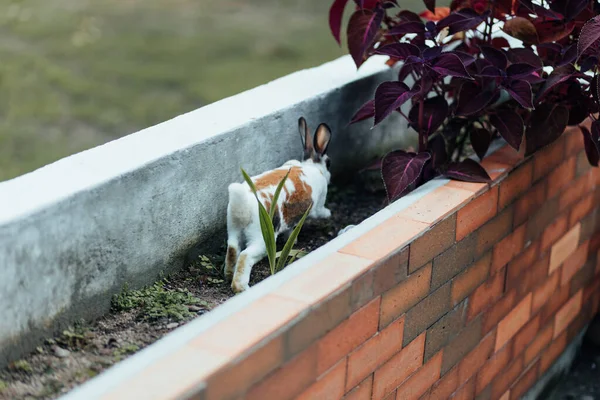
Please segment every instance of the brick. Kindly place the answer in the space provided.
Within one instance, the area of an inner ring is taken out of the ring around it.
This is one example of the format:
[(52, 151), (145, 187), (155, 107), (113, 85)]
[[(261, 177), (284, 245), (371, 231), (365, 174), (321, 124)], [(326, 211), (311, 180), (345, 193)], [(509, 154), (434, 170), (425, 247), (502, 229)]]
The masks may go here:
[(498, 242), (512, 231), (513, 217), (513, 209), (511, 207), (505, 209), (490, 221), (480, 228), (477, 232), (477, 247), (476, 254), (480, 255), (492, 248)]
[(539, 362), (532, 365), (525, 371), (514, 385), (510, 390), (511, 398), (515, 399), (519, 399), (536, 383), (537, 379), (537, 375), (539, 367)]
[(540, 312), (541, 320), (541, 324), (545, 325), (549, 319), (553, 318), (557, 311), (568, 301), (570, 289), (568, 285), (564, 286), (559, 286), (557, 291), (551, 296), (546, 305), (542, 308)]
[(527, 348), (524, 354), (524, 363), (527, 364), (531, 363), (546, 347), (552, 340), (553, 330), (553, 325), (548, 323), (538, 334)]
[(373, 379), (373, 375), (369, 375), (368, 377), (346, 394), (343, 398), (345, 400), (370, 400), (372, 391)]
[(506, 276), (507, 284), (512, 284), (514, 280), (521, 276), (528, 271), (535, 262), (540, 254), (538, 244), (537, 242), (530, 245), (525, 251), (520, 254), (513, 260), (508, 264)]
[(495, 377), (506, 367), (511, 359), (511, 346), (505, 346), (505, 347), (488, 359), (486, 363), (482, 367), (477, 374), (476, 379), (476, 394), (478, 394), (484, 390), (488, 384), (490, 384)]
[(410, 377), (397, 389), (396, 400), (417, 400), (437, 381), (440, 376), (440, 371), (442, 359), (442, 354), (441, 352), (437, 354)]
[(399, 251), (387, 257), (375, 267), (373, 279), (373, 294), (376, 296), (392, 288), (404, 280), (407, 276), (408, 266), (409, 248), (405, 247)]
[(458, 379), (460, 383), (465, 382), (473, 377), (481, 368), (493, 353), (495, 341), (495, 330), (487, 335), (469, 352), (460, 359), (458, 365)]
[(571, 157), (566, 161), (564, 162), (548, 175), (548, 190), (547, 194), (548, 198), (552, 198), (558, 194), (563, 188), (572, 182), (575, 176), (575, 158)]
[(591, 174), (587, 174), (580, 177), (570, 186), (565, 190), (561, 192), (559, 199), (559, 210), (562, 211), (566, 209), (580, 200), (583, 195), (591, 191), (594, 186), (594, 183)]
[(534, 211), (538, 210), (541, 205), (546, 201), (546, 181), (541, 181), (533, 186), (529, 191), (514, 203), (514, 225), (518, 226), (527, 221)]
[(495, 349), (496, 352), (507, 343), (529, 320), (531, 315), (532, 294), (530, 293), (518, 304), (499, 322), (497, 330)]
[(485, 157), (484, 161), (487, 160), (504, 164), (510, 166), (510, 172), (521, 163), (523, 162), (523, 155), (508, 145), (506, 145), (490, 154)]
[(481, 259), (464, 271), (455, 277), (452, 282), (452, 304), (456, 305), (469, 295), (487, 279), (489, 272), (492, 258), (490, 253), (486, 253)]
[(568, 219), (566, 215), (562, 215), (557, 218), (551, 223), (545, 229), (541, 236), (540, 248), (540, 252), (544, 252), (548, 249), (559, 239), (565, 234), (568, 228)]
[(467, 320), (470, 321), (476, 316), (493, 305), (502, 295), (504, 290), (505, 278), (504, 270), (500, 270), (499, 272), (492, 276), (485, 282), (475, 290), (469, 299), (469, 306), (467, 316)]
[(496, 271), (498, 270), (513, 260), (516, 256), (520, 254), (523, 249), (525, 242), (526, 225), (522, 225), (496, 244), (493, 248), (493, 256), (492, 271)]
[(453, 400), (469, 400), (474, 398), (475, 392), (475, 383), (476, 383), (474, 379), (471, 379), (458, 389), (451, 398)]
[(540, 361), (540, 374), (543, 374), (553, 363), (564, 350), (567, 344), (567, 340), (566, 333), (564, 333), (553, 341), (547, 349), (542, 355)]
[(533, 162), (529, 161), (521, 165), (511, 172), (501, 183), (499, 189), (499, 201), (498, 205), (499, 209), (503, 209), (530, 188), (533, 176)]
[(424, 233), (424, 235), (418, 238), (410, 244), (409, 273), (412, 273), (448, 248), (455, 243), (456, 231), (456, 214), (454, 214), (433, 226), (430, 230)]
[(568, 284), (576, 273), (580, 270), (587, 261), (588, 255), (589, 241), (586, 241), (585, 243), (578, 247), (573, 254), (564, 261), (563, 266), (561, 270), (561, 285)]
[(425, 298), (406, 313), (406, 317), (403, 344), (406, 345), (423, 332), (442, 316), (450, 310), (451, 296), (451, 286), (449, 282)]
[(447, 344), (449, 340), (450, 340), (460, 332), (464, 325), (466, 314), (466, 301), (465, 303), (460, 304), (436, 321), (431, 327), (427, 329), (424, 360), (426, 362)]
[(485, 388), (478, 394), (473, 398), (476, 400), (491, 400), (491, 385), (489, 385)]
[(540, 327), (540, 318), (541, 317), (537, 316), (532, 319), (516, 334), (514, 338), (513, 349), (513, 359), (521, 355), (536, 336), (539, 331)]
[(590, 302), (592, 298), (595, 293), (600, 292), (600, 276), (598, 276), (590, 282), (587, 282), (587, 286), (584, 288), (582, 302), (586, 304)]
[(555, 291), (558, 286), (560, 278), (560, 271), (556, 271), (537, 288), (533, 293), (532, 312), (535, 313), (543, 306), (547, 303), (549, 299)]
[(347, 392), (357, 385), (397, 353), (399, 352), (402, 346), (404, 327), (404, 316), (392, 323), (373, 337), (367, 341), (360, 347), (349, 355), (346, 388)]
[(534, 241), (543, 233), (548, 225), (555, 219), (558, 214), (558, 199), (557, 198), (546, 201), (534, 210), (533, 209), (527, 222), (527, 226), (526, 241)]
[(434, 400), (439, 399), (448, 399), (454, 392), (458, 388), (459, 384), (458, 375), (458, 368), (455, 368), (446, 374), (432, 386), (428, 399)]
[[(444, 353), (442, 365), (442, 374), (444, 374), (448, 371), (478, 346), (482, 336), (481, 333), (481, 319), (478, 318), (460, 332), (444, 349)], [(459, 375), (462, 376), (462, 372), (459, 365)]]
[(483, 325), (483, 333), (485, 334), (495, 327), (512, 309), (517, 300), (516, 295), (516, 290), (512, 289), (510, 292), (504, 293), (506, 294), (484, 314)]
[(457, 212), (457, 216), (456, 239), (458, 242), (480, 227), (496, 215), (498, 203), (498, 187), (494, 186), (480, 196), (474, 199)]
[(380, 322), (380, 329), (388, 325), (399, 316), (403, 314), (429, 294), (432, 266), (429, 264), (412, 274), (404, 281), (382, 295)]
[(398, 214), (431, 225), (443, 219), (450, 214), (454, 214), (457, 208), (467, 203), (470, 199), (474, 197), (474, 193), (470, 191), (456, 188), (449, 188), (442, 186), (434, 190), (415, 202)]
[(297, 397), (297, 400), (310, 400), (314, 399), (333, 400), (338, 400), (345, 394), (344, 385), (347, 359), (344, 359), (337, 364), (329, 371), (318, 379), (316, 383), (315, 383)]
[(314, 343), (328, 332), (339, 324), (350, 315), (350, 295), (351, 291), (348, 288), (323, 302), (321, 305), (312, 310), (302, 318), (292, 325), (286, 333), (286, 352), (289, 358), (298, 353)]
[[(565, 140), (566, 156), (571, 156), (582, 151), (584, 149), (583, 140), (582, 134), (578, 128), (573, 129), (567, 128), (564, 133)], [(589, 124), (588, 127), (589, 130)]]
[(333, 253), (309, 268), (305, 270), (293, 279), (280, 286), (272, 292), (280, 297), (300, 302), (305, 305), (313, 305), (322, 303), (324, 300), (348, 285), (352, 280), (360, 276), (371, 269), (373, 262), (365, 259), (350, 255), (339, 253)]
[(249, 400), (276, 399), (286, 400), (294, 398), (317, 379), (317, 347), (315, 345), (304, 351), (275, 371), (256, 385), (250, 389), (245, 398)]
[(235, 398), (243, 393), (254, 384), (266, 376), (284, 362), (284, 344), (281, 336), (278, 336), (256, 350), (251, 354), (242, 360), (219, 371), (208, 378), (205, 396), (207, 400), (214, 399)]
[(600, 246), (600, 237), (597, 233), (598, 229), (600, 226), (600, 216), (599, 209), (595, 209), (588, 217), (584, 218), (581, 222), (580, 243), (587, 240), (590, 240), (590, 248), (597, 250)]
[(578, 247), (581, 225), (577, 224), (572, 228), (560, 239), (552, 246), (550, 260), (549, 273), (551, 273), (567, 259)]
[(376, 297), (374, 291), (374, 287), (373, 283), (375, 274), (373, 270), (370, 270), (356, 279), (352, 283), (350, 297), (351, 308), (351, 312), (355, 311), (362, 307), (374, 298)]
[(554, 338), (558, 337), (577, 316), (581, 310), (582, 304), (582, 292), (581, 290), (569, 300), (556, 314), (554, 322), (554, 331), (553, 336)]
[(423, 363), (423, 359), (425, 339), (425, 334), (423, 333), (383, 365), (375, 371), (372, 398), (375, 400), (381, 399), (392, 392), (407, 378), (419, 369)]
[(509, 390), (507, 391), (501, 396), (499, 400), (510, 400), (510, 395), (511, 391)]
[(517, 289), (517, 298), (521, 298), (535, 287), (546, 280), (549, 262), (549, 257), (548, 255), (530, 265), (526, 267), (519, 277), (512, 276), (516, 271), (510, 268), (515, 266), (509, 265), (509, 269), (507, 272), (505, 287), (505, 291), (509, 291), (513, 289)]
[(336, 327), (322, 338), (317, 344), (318, 354), (317, 372), (319, 375), (326, 371), (356, 348), (362, 344), (376, 333), (378, 329), (380, 298), (378, 297), (353, 314), (346, 320)]
[(587, 174), (591, 168), (591, 167), (587, 158), (587, 157), (584, 152), (583, 152), (576, 155), (575, 170), (575, 176), (578, 177)]
[(591, 213), (596, 204), (595, 194), (593, 193), (586, 196), (581, 200), (574, 205), (569, 216), (569, 226), (572, 226), (586, 217), (590, 213)]
[(388, 256), (405, 246), (417, 236), (429, 228), (429, 224), (417, 221), (397, 215), (396, 215), (381, 223), (344, 247), (338, 251), (344, 254), (348, 254), (375, 261)]
[(476, 235), (471, 235), (460, 242), (454, 245), (433, 259), (433, 268), (431, 284), (431, 290), (435, 290), (442, 285), (447, 282), (470, 265), (476, 260), (476, 256), (475, 252), (477, 239)]
[(497, 398), (501, 397), (504, 392), (517, 380), (524, 368), (522, 356), (516, 359), (512, 360), (508, 367), (496, 377), (492, 383), (491, 396), (493, 398)]
[(592, 304), (583, 304), (581, 310), (573, 320), (568, 326), (566, 330), (567, 336), (567, 342), (571, 342), (579, 333), (583, 331), (587, 323), (593, 318), (594, 314), (592, 314)]
[(535, 154), (534, 159), (534, 180), (537, 180), (545, 176), (553, 169), (563, 161), (565, 152), (564, 151), (564, 140), (560, 138), (545, 148)]

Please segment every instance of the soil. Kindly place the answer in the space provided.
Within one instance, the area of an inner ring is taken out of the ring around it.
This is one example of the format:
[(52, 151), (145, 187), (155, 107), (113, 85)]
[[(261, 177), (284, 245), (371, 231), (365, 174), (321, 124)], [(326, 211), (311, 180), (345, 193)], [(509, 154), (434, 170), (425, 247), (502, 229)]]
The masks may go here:
[[(199, 255), (179, 272), (142, 291), (129, 291), (125, 289), (122, 294), (113, 300), (113, 309), (108, 315), (93, 323), (80, 322), (53, 339), (48, 339), (31, 354), (21, 360), (16, 361), (0, 372), (0, 399), (53, 399), (65, 393), (111, 366), (153, 343), (174, 329), (207, 312), (234, 295), (229, 286), (222, 278), (219, 269), (223, 264), (225, 250), (224, 246), (215, 254)], [(325, 220), (307, 220), (301, 231), (295, 248), (309, 252), (321, 246), (337, 236), (338, 232), (346, 226), (358, 224), (385, 206), (385, 193), (378, 191), (366, 191), (363, 184), (356, 182), (342, 187), (333, 185), (329, 189), (327, 206), (332, 212), (332, 218)], [(251, 286), (268, 277), (270, 273), (267, 261), (263, 260), (252, 269)]]

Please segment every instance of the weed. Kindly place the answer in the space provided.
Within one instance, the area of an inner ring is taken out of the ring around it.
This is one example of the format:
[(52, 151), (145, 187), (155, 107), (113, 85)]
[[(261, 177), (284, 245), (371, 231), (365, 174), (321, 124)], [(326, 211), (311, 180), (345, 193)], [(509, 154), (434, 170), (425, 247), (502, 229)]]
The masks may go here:
[(7, 389), (8, 385), (5, 381), (1, 380), (0, 381), (0, 394), (5, 390)]
[(112, 310), (118, 312), (139, 309), (138, 318), (147, 321), (155, 321), (165, 319), (171, 319), (179, 321), (191, 318), (195, 315), (189, 311), (188, 306), (193, 305), (203, 306), (208, 308), (208, 304), (192, 295), (188, 290), (179, 288), (173, 289), (166, 288), (165, 285), (168, 281), (164, 279), (150, 286), (137, 290), (129, 290), (128, 285), (125, 285), (121, 293), (112, 298)]
[(25, 360), (18, 360), (14, 362), (10, 366), (13, 370), (26, 373), (32, 373), (33, 369), (29, 362)]

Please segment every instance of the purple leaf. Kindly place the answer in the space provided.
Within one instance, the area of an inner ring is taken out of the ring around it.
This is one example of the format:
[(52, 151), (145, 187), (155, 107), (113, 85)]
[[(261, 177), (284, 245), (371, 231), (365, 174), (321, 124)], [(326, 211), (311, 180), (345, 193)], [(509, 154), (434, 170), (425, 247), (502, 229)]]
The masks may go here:
[(505, 70), (508, 64), (508, 60), (506, 56), (502, 50), (498, 49), (488, 46), (480, 46), (481, 53), (483, 54), (484, 58), (493, 64), (493, 65), (501, 70)]
[(408, 56), (420, 57), (420, 52), (418, 47), (408, 43), (395, 43), (383, 46), (375, 51), (376, 54), (385, 55), (389, 56), (395, 59), (401, 60), (405, 60)]
[(443, 48), (440, 46), (437, 46), (433, 47), (428, 47), (423, 50), (422, 54), (424, 59), (429, 61), (434, 59), (435, 58), (436, 58), (442, 54)]
[(367, 102), (355, 113), (350, 122), (351, 125), (358, 122), (373, 117), (375, 114), (375, 100), (373, 99)]
[(592, 124), (592, 131), (590, 132), (587, 128), (583, 126), (579, 126), (584, 138), (584, 146), (586, 155), (590, 164), (591, 165), (597, 167), (599, 162), (600, 156), (600, 128), (598, 125), (599, 121), (594, 121)]
[(516, 48), (507, 50), (507, 56), (511, 63), (515, 64), (519, 63), (523, 63), (531, 65), (540, 69), (543, 67), (543, 63), (541, 59), (529, 48)]
[(563, 14), (567, 20), (571, 20), (578, 16), (589, 4), (589, 0), (567, 0), (566, 5), (564, 11), (560, 13)]
[(533, 109), (533, 98), (531, 86), (527, 81), (521, 80), (513, 80), (509, 85), (509, 86), (505, 88), (510, 95), (514, 99), (525, 108)]
[(496, 67), (492, 65), (488, 65), (483, 68), (479, 74), (480, 76), (485, 77), (492, 77), (494, 78), (502, 76), (502, 71)]
[(422, 21), (418, 14), (415, 13), (411, 11), (405, 10), (403, 10), (398, 13), (398, 17), (403, 21), (407, 21), (418, 22), (422, 23)]
[(329, 25), (332, 33), (336, 41), (341, 45), (341, 41), (340, 37), (343, 14), (346, 5), (348, 0), (334, 0), (334, 1), (329, 11)]
[(458, 101), (458, 105), (455, 114), (462, 116), (466, 116), (478, 113), (490, 104), (497, 96), (497, 91), (485, 90), (480, 86), (474, 83), (468, 82), (462, 86)]
[(422, 22), (408, 21), (407, 22), (403, 22), (395, 26), (388, 31), (386, 35), (389, 36), (401, 36), (406, 34), (415, 33), (425, 33), (425, 26)]
[(482, 128), (472, 128), (469, 135), (471, 144), (475, 152), (481, 161), (483, 159), (489, 148), (491, 142), (492, 136), (490, 132), (486, 129)]
[(589, 48), (593, 46), (597, 46), (600, 38), (600, 15), (591, 19), (585, 23), (581, 30), (578, 41), (578, 48), (577, 50), (578, 58)]
[(470, 65), (474, 62), (475, 62), (475, 58), (469, 54), (459, 51), (449, 51), (447, 52), (442, 53), (445, 54), (453, 54), (459, 57), (464, 66), (466, 67)]
[(439, 21), (437, 25), (438, 31), (446, 27), (449, 27), (449, 34), (452, 35), (458, 32), (473, 29), (482, 23), (488, 16), (489, 12), (485, 13), (481, 15), (471, 9), (463, 9), (459, 11), (451, 13), (450, 15)]
[(425, 5), (427, 9), (433, 13), (435, 13), (435, 9), (436, 1), (434, 0), (423, 0)]
[(569, 110), (564, 106), (556, 104), (542, 104), (532, 112), (528, 127), (526, 131), (526, 157), (534, 153), (540, 149), (550, 144), (560, 137), (566, 128), (569, 118)]
[(561, 62), (557, 64), (557, 67), (561, 67), (572, 63), (576, 60), (577, 56), (577, 46), (576, 44), (572, 44), (564, 50), (564, 54)]
[(405, 62), (400, 69), (399, 72), (398, 76), (398, 80), (402, 82), (403, 81), (407, 78), (410, 73), (414, 71), (415, 65), (415, 63), (411, 63)]
[(497, 113), (490, 116), (490, 122), (511, 147), (518, 151), (522, 141), (524, 130), (524, 123), (521, 117), (514, 110), (499, 110)]
[(418, 154), (412, 153), (408, 153), (402, 150), (399, 150), (388, 153), (383, 159), (381, 169), (384, 183), (389, 201), (391, 202), (402, 196), (406, 190), (411, 185), (419, 178), (425, 164), (431, 157), (429, 153), (423, 152)]
[(491, 179), (483, 167), (477, 162), (468, 158), (460, 162), (450, 163), (446, 172), (445, 176), (452, 179), (469, 182), (483, 183), (487, 183), (491, 182)]
[(367, 50), (372, 44), (376, 34), (380, 27), (384, 15), (384, 11), (381, 7), (374, 11), (366, 10), (358, 10), (351, 16), (347, 30), (347, 38), (349, 51), (358, 69), (364, 61), (364, 56)]
[(508, 76), (515, 79), (519, 79), (530, 75), (540, 69), (540, 68), (524, 63), (518, 63), (510, 65), (507, 69), (506, 72)]
[(546, 80), (544, 84), (538, 92), (536, 98), (536, 102), (539, 102), (543, 97), (543, 96), (559, 84), (569, 79), (573, 74), (562, 73), (561, 71), (557, 72), (558, 71), (553, 71)]
[(429, 147), (432, 157), (432, 163), (434, 168), (437, 168), (446, 163), (447, 158), (446, 144), (443, 135), (435, 135), (429, 142)]
[(381, 83), (376, 90), (374, 103), (375, 111), (375, 125), (379, 124), (384, 119), (396, 109), (398, 108), (417, 93), (420, 88), (416, 88), (411, 91), (405, 83), (394, 81), (390, 81)]
[(448, 104), (443, 96), (438, 96), (426, 99), (423, 104), (423, 119), (422, 117), (423, 127), (419, 126), (420, 103), (415, 103), (408, 114), (410, 126), (418, 132), (423, 134), (428, 135), (436, 131), (441, 125), (448, 115)]
[(432, 69), (441, 74), (441, 75), (459, 77), (470, 79), (472, 79), (466, 70), (460, 58), (454, 54), (446, 53), (441, 55), (432, 63)]

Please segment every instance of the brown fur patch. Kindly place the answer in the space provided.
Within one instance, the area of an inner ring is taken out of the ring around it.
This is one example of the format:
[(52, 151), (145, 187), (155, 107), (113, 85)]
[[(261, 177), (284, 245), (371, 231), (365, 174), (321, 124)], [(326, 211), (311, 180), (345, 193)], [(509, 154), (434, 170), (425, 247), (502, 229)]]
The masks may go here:
[[(303, 174), (302, 167), (291, 167), (288, 179), (293, 183), (295, 190), (292, 194), (287, 197), (282, 210), (283, 218), (288, 226), (292, 226), (299, 221), (304, 213), (312, 203), (312, 188), (301, 180)], [(286, 175), (287, 169), (278, 169), (265, 174), (253, 182), (258, 190), (265, 189), (272, 186), (276, 187)], [(265, 202), (265, 207), (268, 211), (271, 203), (267, 207), (267, 199), (272, 200), (272, 195), (261, 194)], [(275, 215), (280, 214), (277, 209)], [(284, 189), (287, 194), (285, 186)]]
[(232, 247), (228, 247), (227, 252), (226, 261), (226, 265), (229, 266), (234, 266), (237, 260), (237, 253), (236, 249)]

